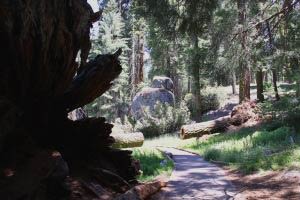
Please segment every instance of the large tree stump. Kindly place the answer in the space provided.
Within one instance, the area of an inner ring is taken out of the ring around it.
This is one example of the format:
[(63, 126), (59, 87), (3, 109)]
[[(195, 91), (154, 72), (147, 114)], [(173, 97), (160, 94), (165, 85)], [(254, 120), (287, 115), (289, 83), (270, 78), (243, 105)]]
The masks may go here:
[[(91, 45), (89, 36), (92, 23), (99, 19), (101, 12), (94, 13), (86, 0), (0, 0), (0, 123), (0, 184), (8, 187), (0, 187), (0, 198), (6, 197), (11, 200), (23, 198), (30, 199), (57, 199), (47, 191), (51, 191), (46, 183), (49, 178), (46, 174), (51, 173), (52, 167), (41, 167), (45, 164), (52, 163), (50, 158), (45, 157), (43, 163), (33, 162), (38, 152), (59, 151), (70, 170), (69, 176), (86, 179), (93, 176), (87, 168), (99, 168), (109, 171), (130, 183), (135, 182), (135, 177), (138, 172), (137, 166), (131, 156), (131, 152), (111, 149), (114, 139), (110, 136), (112, 125), (106, 123), (104, 118), (89, 118), (76, 121), (72, 121), (67, 118), (69, 112), (90, 102), (107, 91), (116, 77), (120, 74), (122, 69), (118, 60), (121, 50), (109, 55), (100, 55), (92, 60), (87, 60)], [(38, 169), (42, 168), (46, 171), (37, 178), (34, 174), (34, 170), (25, 169), (21, 166), (27, 166)], [(18, 186), (23, 186), (20, 182), (25, 176), (27, 183), (20, 194)], [(37, 196), (40, 192), (39, 188), (45, 188), (47, 195)], [(7, 176), (1, 174), (7, 170), (15, 172)], [(75, 61), (80, 51), (81, 63)], [(67, 175), (59, 180), (63, 183)], [(30, 164), (35, 163), (36, 167)]]

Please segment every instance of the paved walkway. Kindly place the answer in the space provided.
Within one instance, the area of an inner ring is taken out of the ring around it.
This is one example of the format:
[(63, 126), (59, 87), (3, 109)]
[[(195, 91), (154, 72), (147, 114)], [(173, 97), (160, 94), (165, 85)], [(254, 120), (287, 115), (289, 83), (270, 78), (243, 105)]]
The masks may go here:
[(216, 165), (210, 163), (203, 160), (200, 156), (183, 151), (178, 150), (173, 148), (159, 148), (168, 153), (172, 154), (172, 158), (175, 164), (175, 169), (172, 174), (166, 188), (163, 188), (159, 194), (155, 196), (155, 199), (166, 200), (188, 199), (207, 200), (225, 200), (234, 199), (233, 197), (235, 193), (235, 188), (230, 181), (226, 180), (224, 171)]

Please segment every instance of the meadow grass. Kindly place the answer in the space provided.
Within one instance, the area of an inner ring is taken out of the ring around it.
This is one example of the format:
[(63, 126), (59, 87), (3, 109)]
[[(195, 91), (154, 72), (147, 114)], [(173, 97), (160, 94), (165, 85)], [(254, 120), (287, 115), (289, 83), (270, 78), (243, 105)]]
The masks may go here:
[(161, 152), (154, 148), (149, 148), (144, 147), (140, 148), (134, 148), (133, 151), (133, 157), (136, 159), (140, 160), (142, 173), (138, 178), (138, 180), (143, 181), (147, 181), (152, 180), (156, 177), (160, 175), (164, 175), (170, 176), (172, 172), (174, 165), (172, 161), (164, 157), (164, 156)]

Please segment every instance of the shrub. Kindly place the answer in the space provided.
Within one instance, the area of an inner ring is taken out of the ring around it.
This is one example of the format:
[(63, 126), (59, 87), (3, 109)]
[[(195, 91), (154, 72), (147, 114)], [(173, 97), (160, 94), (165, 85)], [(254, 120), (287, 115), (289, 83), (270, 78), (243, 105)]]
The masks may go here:
[(273, 86), (271, 82), (265, 82), (263, 85), (263, 91), (267, 92), (268, 91), (272, 90), (272, 86)]
[[(222, 101), (221, 98), (222, 95), (217, 94), (217, 93), (206, 92), (205, 90), (201, 96), (201, 112), (203, 113), (207, 112), (211, 110), (217, 110), (220, 106)], [(192, 93), (188, 93), (184, 98), (184, 101), (186, 101), (187, 106), (192, 113), (193, 109), (195, 102), (195, 98)], [(196, 113), (194, 114), (198, 114), (200, 113)]]
[(297, 98), (289, 96), (283, 96), (279, 101), (273, 102), (267, 101), (263, 103), (259, 104), (259, 111), (260, 109), (262, 115), (271, 115), (277, 125), (287, 125), (295, 128), (300, 131), (300, 123), (299, 125), (300, 117), (300, 100)]
[(172, 132), (179, 130), (182, 125), (188, 123), (190, 119), (190, 113), (184, 101), (182, 101), (179, 107), (175, 107), (168, 105), (170, 104), (163, 103), (159, 103), (159, 102), (155, 105), (154, 110), (152, 113), (149, 109), (150, 108), (145, 108), (144, 113), (144, 117), (141, 119), (134, 122), (133, 122), (135, 126), (134, 127), (136, 131), (139, 131), (143, 133), (145, 137), (151, 137), (160, 135)]

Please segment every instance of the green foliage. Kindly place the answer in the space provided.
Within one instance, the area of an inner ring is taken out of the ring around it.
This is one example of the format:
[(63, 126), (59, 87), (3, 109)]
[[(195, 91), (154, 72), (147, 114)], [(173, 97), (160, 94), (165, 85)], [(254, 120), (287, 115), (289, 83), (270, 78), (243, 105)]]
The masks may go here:
[[(115, 80), (112, 88), (85, 108), (90, 116), (102, 116), (106, 118), (109, 122), (113, 122), (117, 118), (121, 118), (123, 122), (128, 112), (130, 101), (130, 94), (129, 73), (128, 58), (123, 54), (120, 58), (121, 63), (123, 70), (119, 77)], [(128, 38), (125, 37), (125, 23), (118, 8), (117, 2), (113, 1), (108, 1), (103, 14), (103, 17), (99, 23), (99, 38), (95, 39), (92, 43), (92, 53), (90, 56), (91, 58), (98, 54), (114, 53), (117, 49), (122, 48), (125, 53), (125, 55), (129, 48), (128, 45)]]
[(282, 127), (272, 131), (268, 131), (263, 128), (256, 130), (252, 128), (242, 129), (241, 131), (230, 134), (220, 134), (212, 137), (205, 141), (199, 142), (194, 142), (185, 147), (203, 155), (206, 160), (220, 161), (233, 167), (235, 167), (245, 173), (251, 173), (260, 170), (281, 169), (285, 167), (289, 167), (295, 165), (300, 161), (300, 157), (299, 153), (300, 149), (300, 135), (295, 133), (292, 128)]
[(141, 165), (142, 174), (137, 178), (142, 181), (153, 180), (156, 176), (164, 174), (170, 175), (172, 171), (174, 166), (172, 161), (164, 157), (164, 155), (159, 151), (154, 149), (140, 148), (137, 148), (133, 149), (133, 157), (136, 159), (140, 161)]
[(260, 109), (263, 115), (271, 115), (274, 121), (283, 125), (293, 127), (297, 129), (295, 130), (300, 130), (300, 123), (299, 125), (300, 117), (300, 99), (293, 96), (283, 96), (279, 101), (273, 102), (268, 101), (263, 103), (259, 104)]
[[(215, 87), (206, 87), (206, 88), (202, 90), (201, 99), (201, 113), (203, 113), (207, 112), (211, 110), (216, 110), (223, 106), (225, 99), (228, 94), (226, 92), (226, 88), (222, 87), (217, 88)], [(195, 99), (191, 93), (189, 93), (185, 95), (184, 100), (186, 102), (188, 109), (189, 107), (190, 112), (193, 112), (193, 104), (195, 103)]]
[(172, 132), (179, 130), (182, 125), (188, 123), (190, 119), (190, 113), (184, 101), (182, 101), (180, 106), (178, 108), (171, 106), (166, 103), (157, 103), (155, 106), (154, 111), (151, 111), (147, 108), (145, 108), (144, 117), (136, 122), (135, 123), (135, 130), (139, 131), (143, 133), (145, 137), (152, 137)]
[(271, 91), (273, 86), (272, 83), (268, 82), (265, 82), (263, 86), (263, 90), (266, 92), (267, 91)]

